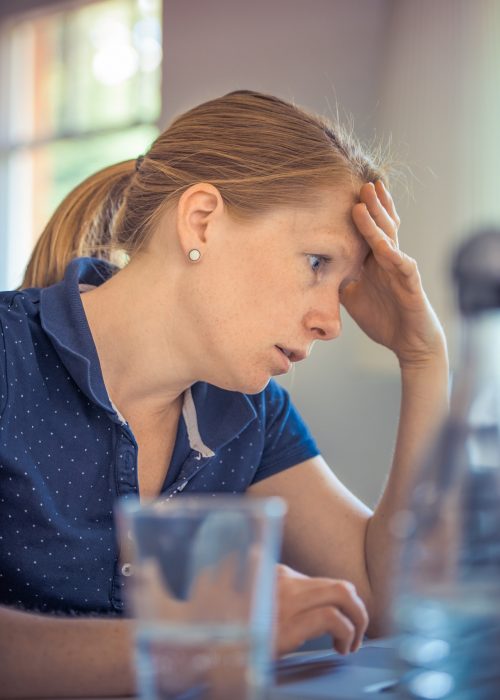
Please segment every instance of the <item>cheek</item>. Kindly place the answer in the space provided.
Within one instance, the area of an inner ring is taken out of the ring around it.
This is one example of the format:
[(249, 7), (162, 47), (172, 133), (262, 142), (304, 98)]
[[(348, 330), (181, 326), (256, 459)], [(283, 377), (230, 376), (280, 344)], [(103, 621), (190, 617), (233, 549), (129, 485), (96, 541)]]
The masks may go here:
[(273, 295), (268, 280), (264, 277), (254, 274), (242, 267), (237, 267), (229, 273), (218, 277), (207, 284), (205, 297), (212, 311), (216, 313), (217, 317), (226, 319), (233, 322), (238, 321), (250, 322), (256, 318), (260, 318), (272, 302)]
[(200, 274), (194, 281), (191, 306), (197, 323), (204, 328), (204, 335), (211, 336), (213, 345), (223, 342), (235, 352), (247, 352), (253, 345), (283, 340), (282, 335), (287, 337), (290, 327), (304, 302), (304, 291), (299, 288), (296, 280), (291, 280), (289, 275), (285, 274), (282, 266), (270, 266), (261, 260), (257, 266), (253, 260), (244, 260), (232, 265), (230, 269), (199, 269)]
[(189, 306), (192, 311), (191, 319), (213, 351), (216, 348), (224, 353), (227, 348), (232, 352), (238, 352), (238, 346), (248, 346), (248, 338), (257, 332), (258, 322), (262, 314), (258, 288), (250, 285), (239, 276), (232, 274), (220, 275), (214, 280), (203, 280), (199, 279), (196, 288), (192, 290), (192, 295)]

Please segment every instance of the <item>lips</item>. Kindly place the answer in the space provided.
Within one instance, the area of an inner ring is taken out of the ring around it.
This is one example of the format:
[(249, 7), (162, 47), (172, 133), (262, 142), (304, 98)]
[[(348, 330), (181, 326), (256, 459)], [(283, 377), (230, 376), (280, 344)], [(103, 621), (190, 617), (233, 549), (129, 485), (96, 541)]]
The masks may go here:
[(292, 353), (292, 351), (288, 350), (285, 348), (278, 346), (276, 346), (279, 350), (289, 358), (291, 357)]
[(275, 346), (276, 349), (281, 359), (281, 363), (282, 365), (283, 371), (288, 372), (292, 366), (292, 362), (289, 356), (285, 351), (284, 349), (279, 346)]
[(307, 357), (307, 353), (302, 352), (299, 350), (290, 349), (284, 346), (276, 345), (277, 349), (281, 351), (281, 353), (285, 355), (291, 362), (297, 362), (302, 360)]

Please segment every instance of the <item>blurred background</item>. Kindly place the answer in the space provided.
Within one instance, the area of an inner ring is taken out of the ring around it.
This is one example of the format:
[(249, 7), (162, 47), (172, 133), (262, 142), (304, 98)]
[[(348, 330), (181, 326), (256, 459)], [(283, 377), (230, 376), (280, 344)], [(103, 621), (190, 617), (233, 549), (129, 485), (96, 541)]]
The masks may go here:
[[(17, 287), (34, 242), (60, 199), (84, 177), (105, 165), (141, 154), (174, 116), (200, 102), (241, 87), (270, 92), (328, 116), (340, 115), (365, 143), (379, 143), (388, 148), (402, 175), (392, 183), (402, 223), (399, 241), (406, 252), (417, 259), (427, 293), (447, 331), (453, 366), (457, 350), (456, 319), (449, 276), (449, 254), (461, 239), (483, 225), (500, 225), (499, 164), (500, 146), (500, 0), (251, 0), (78, 0), (70, 3), (53, 0), (0, 0), (0, 290)], [(326, 459), (345, 484), (371, 506), (375, 504), (390, 466), (399, 407), (399, 380), (396, 362), (386, 350), (372, 345), (344, 315), (344, 334), (336, 343), (316, 343), (311, 359), (282, 380), (316, 437)]]

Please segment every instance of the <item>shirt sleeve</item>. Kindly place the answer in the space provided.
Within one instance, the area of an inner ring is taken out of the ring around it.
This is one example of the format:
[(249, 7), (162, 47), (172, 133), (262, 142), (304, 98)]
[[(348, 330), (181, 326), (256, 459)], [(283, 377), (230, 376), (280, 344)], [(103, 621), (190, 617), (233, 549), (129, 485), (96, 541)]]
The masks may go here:
[(287, 391), (272, 379), (264, 391), (265, 431), (264, 446), (261, 461), (253, 479), (254, 483), (320, 454), (318, 447), (306, 424), (293, 404)]

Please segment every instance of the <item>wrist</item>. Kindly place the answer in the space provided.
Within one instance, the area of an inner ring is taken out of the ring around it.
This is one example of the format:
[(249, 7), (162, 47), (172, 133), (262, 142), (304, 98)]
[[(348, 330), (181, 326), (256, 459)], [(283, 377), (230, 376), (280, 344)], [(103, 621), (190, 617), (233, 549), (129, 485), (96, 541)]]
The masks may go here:
[(449, 401), (449, 366), (447, 353), (439, 353), (439, 354), (423, 358), (419, 361), (405, 364), (400, 362), (403, 396), (416, 398), (436, 407), (441, 406), (443, 411), (447, 412)]
[(433, 370), (432, 371), (439, 369), (448, 373), (449, 369), (449, 362), (446, 341), (444, 337), (431, 349), (411, 354), (406, 354), (402, 356), (398, 356), (398, 360), (401, 371), (408, 373)]

